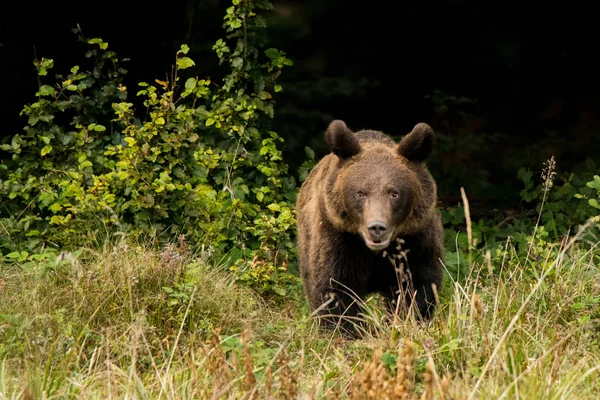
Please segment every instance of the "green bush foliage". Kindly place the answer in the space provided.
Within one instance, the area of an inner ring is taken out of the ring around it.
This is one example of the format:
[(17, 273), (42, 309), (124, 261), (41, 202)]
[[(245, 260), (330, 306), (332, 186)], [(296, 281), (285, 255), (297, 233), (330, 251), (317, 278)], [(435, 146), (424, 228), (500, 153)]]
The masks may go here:
[[(521, 168), (517, 171), (517, 176), (524, 186), (520, 193), (521, 201), (521, 208), (471, 221), (471, 244), (468, 240), (464, 203), (441, 211), (446, 231), (447, 265), (449, 272), (456, 277), (460, 276), (464, 278), (469, 265), (469, 259), (485, 264), (488, 257), (491, 268), (497, 270), (500, 263), (506, 261), (511, 265), (519, 264), (534, 274), (538, 274), (557, 257), (561, 249), (561, 244), (567, 236), (573, 236), (582, 225), (591, 218), (598, 218), (600, 207), (598, 203), (600, 196), (600, 170), (591, 158), (583, 162), (572, 171), (559, 173), (555, 162), (552, 157), (545, 164), (538, 176), (531, 169)], [(591, 244), (598, 241), (596, 230), (589, 230), (587, 236)]]
[(292, 64), (283, 51), (271, 48), (264, 49), (258, 32), (267, 25), (258, 11), (273, 8), (269, 1), (234, 1), (225, 14), (223, 26), (228, 34), (212, 47), (229, 72), (220, 83), (188, 74), (195, 63), (187, 54), (190, 49), (184, 44), (177, 53), (173, 72), (167, 81), (140, 82), (136, 95), (143, 99), (144, 109), (138, 109), (128, 99), (128, 89), (123, 84), (126, 60), (118, 57), (101, 38), (87, 39), (76, 29), (79, 39), (89, 44), (86, 67), (74, 66), (68, 75), (57, 75), (54, 83), (49, 76), (54, 60), (43, 58), (35, 62), (40, 83), (36, 102), (26, 105), (21, 113), (28, 118), (26, 127), (1, 149), (13, 156), (1, 165), (0, 182), (0, 244), (3, 253), (15, 258), (44, 249), (75, 249), (96, 240), (124, 233), (149, 237), (163, 243), (182, 235), (205, 251), (233, 263), (240, 279), (265, 291), (282, 292), (274, 283), (276, 275), (285, 273), (289, 260), (295, 258), (293, 242), (295, 219), (293, 207), (297, 184), (281, 156), (282, 139), (269, 128), (274, 112), (273, 94), (281, 90), (276, 80), (283, 68)]

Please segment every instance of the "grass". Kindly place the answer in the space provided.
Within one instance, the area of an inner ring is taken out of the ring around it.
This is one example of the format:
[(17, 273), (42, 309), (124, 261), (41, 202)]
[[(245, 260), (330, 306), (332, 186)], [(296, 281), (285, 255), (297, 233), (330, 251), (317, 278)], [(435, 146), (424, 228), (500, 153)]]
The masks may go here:
[[(419, 323), (409, 314), (398, 317), (384, 314), (376, 296), (363, 303), (366, 328), (361, 338), (352, 341), (335, 332), (321, 332), (311, 318), (300, 288), (284, 299), (266, 299), (245, 286), (238, 285), (224, 268), (213, 265), (201, 254), (191, 254), (182, 242), (158, 252), (142, 246), (119, 244), (96, 251), (86, 249), (54, 259), (0, 266), (0, 399), (47, 399), (51, 398), (252, 399), (289, 398), (312, 399), (596, 399), (600, 397), (600, 355), (598, 322), (600, 298), (597, 246), (579, 233), (558, 245), (532, 249), (532, 261), (522, 262), (507, 241), (505, 251), (471, 263), (469, 275), (455, 280), (447, 278), (440, 293), (441, 307), (431, 323)], [(591, 221), (581, 232), (592, 232)]]

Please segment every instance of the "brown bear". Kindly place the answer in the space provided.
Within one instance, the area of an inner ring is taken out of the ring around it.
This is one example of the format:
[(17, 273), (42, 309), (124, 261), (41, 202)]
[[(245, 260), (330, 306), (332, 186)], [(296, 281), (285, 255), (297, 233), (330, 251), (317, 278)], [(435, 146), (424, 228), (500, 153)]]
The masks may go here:
[[(424, 162), (434, 147), (434, 132), (428, 124), (420, 123), (398, 143), (382, 132), (370, 130), (352, 132), (342, 120), (333, 120), (325, 132), (325, 139), (330, 151), (311, 171), (300, 189), (296, 205), (297, 212), (299, 269), (310, 306), (322, 319), (327, 316), (345, 316), (341, 324), (346, 327), (359, 310), (356, 300), (374, 292), (381, 293), (393, 309), (399, 293), (403, 293), (407, 305), (414, 303), (418, 318), (430, 320), (436, 308), (437, 290), (441, 288), (444, 233), (440, 216), (436, 210), (437, 186)], [(398, 273), (398, 250), (405, 252), (404, 266), (409, 279), (399, 284)]]

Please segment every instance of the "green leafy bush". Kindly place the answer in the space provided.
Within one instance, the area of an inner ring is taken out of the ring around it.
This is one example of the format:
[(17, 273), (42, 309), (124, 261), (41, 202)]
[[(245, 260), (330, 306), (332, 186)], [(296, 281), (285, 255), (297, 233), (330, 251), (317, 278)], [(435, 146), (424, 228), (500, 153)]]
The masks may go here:
[(127, 71), (121, 67), (117, 55), (107, 50), (107, 44), (98, 39), (89, 41), (90, 48), (85, 57), (93, 61), (93, 69), (87, 73), (75, 65), (67, 76), (57, 75), (55, 85), (41, 84), (53, 66), (53, 60), (43, 58), (35, 62), (40, 82), (39, 90), (36, 94), (38, 101), (25, 106), (21, 114), (28, 118), (27, 126), (1, 149), (11, 153), (13, 158), (0, 164), (0, 200), (2, 204), (0, 215), (3, 228), (0, 234), (0, 243), (4, 251), (24, 246), (31, 250), (51, 244), (56, 245), (67, 243), (77, 244), (90, 239), (87, 234), (90, 220), (85, 202), (85, 189), (93, 184), (94, 176), (108, 172), (110, 164), (104, 153), (105, 146), (121, 140), (121, 130), (111, 121), (112, 113), (111, 103), (124, 100), (126, 94), (121, 85), (122, 77)]
[[(468, 242), (464, 205), (442, 210), (442, 217), (446, 230), (447, 266), (450, 273), (455, 276), (465, 275), (469, 264), (469, 253), (477, 261), (485, 263), (484, 257), (496, 260), (505, 260), (519, 264), (535, 274), (557, 257), (560, 251), (560, 242), (568, 235), (572, 235), (589, 219), (599, 215), (598, 200), (600, 196), (600, 170), (590, 158), (570, 171), (557, 174), (555, 160), (551, 158), (537, 177), (532, 170), (524, 168), (518, 169), (517, 176), (524, 185), (520, 193), (523, 208), (508, 216), (502, 215), (483, 217), (471, 222), (471, 236), (472, 244)], [(590, 229), (587, 235), (595, 235), (594, 231)], [(490, 251), (489, 257), (484, 253)]]
[(230, 69), (220, 84), (188, 74), (195, 63), (187, 54), (190, 49), (184, 44), (177, 53), (172, 75), (166, 81), (140, 82), (138, 94), (146, 109), (139, 110), (128, 99), (128, 90), (123, 84), (123, 61), (100, 39), (85, 39), (78, 29), (79, 38), (91, 47), (85, 55), (92, 65), (83, 68), (76, 65), (66, 77), (57, 74), (55, 83), (45, 82), (54, 62), (46, 58), (35, 62), (40, 82), (37, 101), (26, 106), (21, 114), (28, 116), (27, 127), (2, 149), (12, 154), (12, 159), (2, 165), (0, 177), (1, 224), (0, 243), (3, 252), (13, 254), (34, 253), (43, 248), (73, 249), (96, 240), (123, 233), (146, 236), (163, 243), (181, 235), (232, 264), (245, 282), (264, 289), (295, 258), (294, 245), (296, 180), (289, 172), (281, 152), (282, 139), (269, 128), (274, 112), (273, 93), (282, 90), (275, 82), (283, 68), (292, 64), (284, 52), (271, 48), (263, 50), (258, 31), (267, 25), (256, 10), (273, 8), (269, 1), (235, 1), (227, 10), (223, 26), (229, 34), (225, 40), (219, 39), (213, 47), (221, 63)]

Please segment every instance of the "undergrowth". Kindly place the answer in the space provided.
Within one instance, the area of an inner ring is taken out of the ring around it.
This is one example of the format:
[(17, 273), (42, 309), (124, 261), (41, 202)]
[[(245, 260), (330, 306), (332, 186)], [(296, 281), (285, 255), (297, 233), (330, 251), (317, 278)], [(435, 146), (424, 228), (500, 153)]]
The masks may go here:
[(376, 296), (362, 302), (365, 329), (361, 338), (349, 341), (337, 332), (322, 331), (309, 314), (307, 304), (301, 296), (275, 302), (238, 283), (227, 269), (207, 264), (204, 254), (189, 252), (183, 239), (158, 252), (150, 247), (119, 242), (99, 251), (84, 249), (75, 253), (63, 253), (56, 258), (2, 266), (0, 281), (0, 394), (5, 398), (249, 398), (450, 399), (487, 398), (598, 398), (600, 287), (597, 262), (598, 248), (583, 240), (585, 233), (592, 233), (596, 222), (592, 219), (577, 234), (562, 242), (555, 257), (535, 276), (506, 253), (497, 272), (485, 264), (472, 263), (467, 276), (459, 281), (447, 279), (441, 294), (441, 307), (431, 323), (418, 323), (410, 313), (400, 318), (385, 313)]

